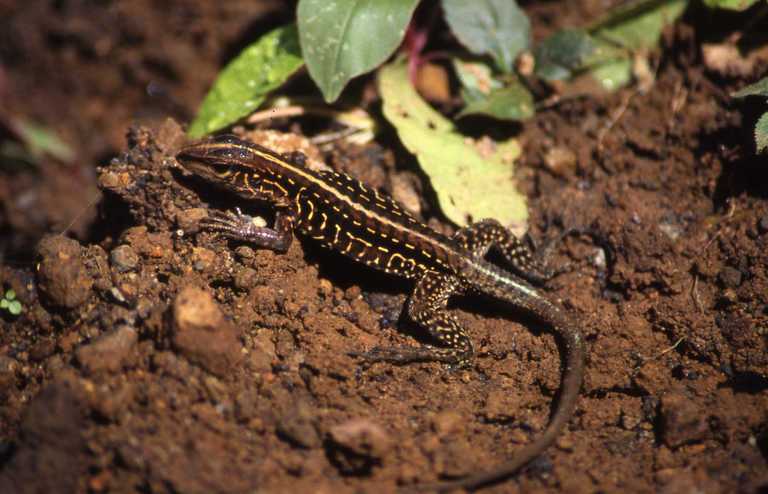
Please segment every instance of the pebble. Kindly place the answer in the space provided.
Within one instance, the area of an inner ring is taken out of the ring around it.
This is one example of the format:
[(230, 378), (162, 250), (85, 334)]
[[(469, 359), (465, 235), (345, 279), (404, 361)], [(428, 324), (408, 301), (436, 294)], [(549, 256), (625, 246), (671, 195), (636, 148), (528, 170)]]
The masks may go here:
[(763, 234), (768, 232), (768, 213), (766, 213), (759, 219), (758, 224), (758, 230)]
[(379, 425), (367, 419), (357, 418), (331, 427), (329, 432), (331, 443), (336, 446), (331, 452), (335, 464), (345, 473), (367, 472), (374, 464), (380, 464), (387, 454), (392, 450), (393, 442), (386, 431)]
[(727, 288), (736, 288), (740, 286), (742, 282), (742, 273), (738, 270), (730, 266), (726, 266), (720, 271), (719, 275), (719, 279), (723, 286)]
[(709, 429), (704, 411), (698, 406), (694, 400), (680, 392), (671, 391), (661, 398), (660, 416), (661, 416), (664, 443), (671, 448), (676, 448), (683, 445), (704, 439), (709, 434)]
[(255, 258), (255, 251), (251, 247), (244, 245), (236, 247), (235, 252), (240, 260), (249, 260)]
[(139, 258), (135, 251), (129, 245), (121, 245), (110, 251), (110, 263), (120, 272), (125, 272), (133, 270), (138, 266)]
[(277, 432), (284, 438), (296, 445), (305, 448), (315, 448), (321, 446), (321, 438), (316, 428), (315, 407), (310, 404), (306, 399), (297, 398), (287, 409), (283, 410), (278, 420), (277, 427)]
[(0, 399), (4, 399), (3, 397), (10, 393), (10, 391), (16, 382), (16, 372), (19, 366), (15, 359), (5, 356), (0, 356)]
[(80, 347), (76, 351), (76, 359), (86, 374), (92, 374), (103, 371), (112, 372), (117, 372), (125, 365), (130, 363), (136, 356), (135, 350), (138, 342), (137, 332), (131, 326), (123, 325), (100, 336), (90, 343)]
[(46, 236), (39, 242), (37, 249), (41, 260), (38, 265), (37, 276), (39, 287), (46, 298), (54, 305), (69, 309), (76, 308), (85, 302), (91, 295), (93, 284), (93, 280), (89, 275), (83, 259), (83, 250), (77, 241), (61, 236)]
[(447, 410), (435, 414), (431, 421), (431, 426), (437, 435), (442, 437), (448, 435), (461, 433), (466, 423), (466, 419), (459, 413), (451, 410)]
[(183, 211), (179, 211), (176, 215), (176, 225), (186, 234), (199, 232), (199, 222), (208, 216), (207, 210), (203, 208), (192, 208)]
[(227, 320), (216, 302), (208, 291), (193, 286), (189, 286), (182, 289), (175, 299), (173, 305), (173, 345), (184, 357), (213, 374), (222, 377), (227, 375), (232, 367), (242, 359), (243, 355), (239, 331), (231, 322)]

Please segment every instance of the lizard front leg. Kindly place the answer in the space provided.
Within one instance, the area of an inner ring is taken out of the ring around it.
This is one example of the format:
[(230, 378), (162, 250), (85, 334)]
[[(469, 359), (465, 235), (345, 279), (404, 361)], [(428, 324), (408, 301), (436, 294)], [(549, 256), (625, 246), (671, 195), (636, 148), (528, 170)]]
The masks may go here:
[(290, 207), (283, 210), (278, 210), (276, 214), (274, 228), (270, 228), (257, 225), (252, 217), (243, 213), (238, 209), (234, 212), (218, 213), (201, 221), (201, 227), (207, 230), (235, 240), (252, 243), (258, 246), (281, 252), (286, 252), (292, 242), (295, 217), (294, 211)]

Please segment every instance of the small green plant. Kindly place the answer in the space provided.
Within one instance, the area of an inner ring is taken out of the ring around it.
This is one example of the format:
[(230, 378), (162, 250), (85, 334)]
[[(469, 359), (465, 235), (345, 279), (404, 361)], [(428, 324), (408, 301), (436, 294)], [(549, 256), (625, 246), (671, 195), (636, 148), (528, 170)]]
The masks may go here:
[(17, 316), (21, 314), (23, 308), (21, 302), (16, 299), (16, 294), (14, 290), (8, 289), (5, 293), (2, 299), (0, 299), (0, 310), (4, 310), (13, 316)]
[[(754, 131), (754, 136), (756, 148), (756, 152), (760, 153), (768, 147), (768, 111), (765, 111), (756, 123)], [(733, 97), (740, 98), (751, 96), (757, 96), (762, 97), (768, 101), (768, 76), (759, 81), (744, 88), (734, 94)]]
[(0, 123), (9, 129), (10, 137), (0, 140), (0, 171), (9, 171), (38, 166), (45, 156), (63, 163), (70, 163), (74, 158), (74, 150), (58, 136), (55, 131), (36, 123), (17, 117), (9, 117)]
[(465, 105), (458, 118), (471, 114), (482, 114), (502, 120), (522, 120), (534, 114), (533, 98), (524, 81), (528, 71), (515, 63), (521, 54), (532, 51), (536, 76), (549, 80), (564, 79), (589, 71), (608, 88), (620, 87), (631, 80), (631, 67), (639, 52), (645, 54), (657, 44), (664, 26), (675, 20), (688, 5), (688, 0), (634, 0), (609, 13), (592, 26), (558, 32), (538, 46), (532, 47), (529, 19), (514, 0), (483, 0), (476, 2), (445, 0), (424, 6), (433, 14), (441, 14), (456, 39), (466, 51), (424, 52), (435, 23), (421, 21), (412, 16), (420, 0), (383, 0), (375, 2), (356, 0), (299, 0), (295, 23), (277, 28), (247, 47), (226, 66), (211, 89), (189, 129), (190, 137), (199, 137), (232, 124), (255, 110), (264, 103), (268, 94), (282, 85), (304, 66), (327, 103), (336, 102), (349, 80), (382, 67), (399, 46), (408, 60), (409, 75), (413, 80), (416, 68), (427, 61), (441, 58), (450, 62), (462, 86), (461, 95)]
[[(609, 90), (631, 83), (635, 70), (659, 42), (663, 27), (676, 19), (688, 5), (688, 0), (631, 0), (592, 26), (559, 32), (535, 47), (532, 43), (530, 21), (514, 0), (442, 0), (436, 3), (417, 0), (298, 0), (296, 23), (279, 27), (249, 45), (221, 71), (187, 132), (194, 139), (232, 125), (262, 107), (269, 96), (304, 67), (327, 105), (336, 102), (351, 79), (375, 70), (385, 119), (395, 128), (401, 141), (413, 153), (435, 189), (442, 212), (458, 225), (464, 225), (474, 218), (495, 217), (507, 225), (524, 225), (527, 218), (526, 197), (515, 190), (514, 165), (520, 149), (515, 139), (475, 141), (462, 135), (453, 121), (475, 114), (503, 121), (520, 121), (534, 116), (536, 105), (530, 82), (536, 77), (546, 80), (562, 80), (588, 73)], [(419, 67), (439, 59), (447, 70), (452, 70), (460, 84), (460, 108), (452, 108), (451, 119), (435, 111), (414, 89)], [(433, 21), (441, 15), (459, 46), (449, 43), (442, 49), (431, 49), (430, 39), (437, 38)], [(484, 201), (463, 199), (468, 187), (462, 180), (470, 173), (473, 198), (482, 190)], [(420, 3), (425, 15), (413, 15)], [(355, 106), (354, 96), (350, 95), (345, 104)], [(303, 102), (302, 113), (313, 106)]]
[(703, 2), (706, 6), (710, 8), (714, 8), (737, 11), (743, 11), (749, 8), (760, 0), (703, 0)]

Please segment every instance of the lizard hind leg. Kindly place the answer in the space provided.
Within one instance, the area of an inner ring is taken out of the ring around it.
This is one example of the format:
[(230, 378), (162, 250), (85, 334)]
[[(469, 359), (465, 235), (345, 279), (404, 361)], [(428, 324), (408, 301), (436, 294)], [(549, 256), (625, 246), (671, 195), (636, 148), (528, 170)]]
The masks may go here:
[(485, 219), (458, 230), (452, 238), (475, 259), (483, 259), (492, 248), (500, 253), (518, 275), (534, 283), (545, 283), (558, 273), (547, 265), (545, 259), (548, 249), (543, 252), (543, 256), (533, 251), (529, 245), (522, 241), (495, 219)]
[(450, 296), (462, 290), (462, 282), (457, 276), (427, 270), (417, 283), (415, 290), (408, 303), (408, 313), (412, 320), (428, 331), (429, 335), (441, 346), (425, 345), (414, 347), (377, 347), (367, 352), (351, 354), (370, 362), (387, 362), (401, 364), (416, 362), (438, 361), (456, 365), (466, 365), (473, 357), (473, 347), (470, 339), (454, 315), (447, 310), (447, 303)]

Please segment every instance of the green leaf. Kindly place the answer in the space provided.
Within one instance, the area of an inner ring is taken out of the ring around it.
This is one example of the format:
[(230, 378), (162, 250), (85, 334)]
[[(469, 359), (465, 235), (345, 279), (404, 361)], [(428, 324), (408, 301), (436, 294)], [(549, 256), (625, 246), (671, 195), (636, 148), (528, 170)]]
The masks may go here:
[(0, 309), (8, 309), (10, 302), (9, 300), (5, 299), (0, 299)]
[(632, 78), (632, 61), (628, 58), (624, 58), (615, 61), (606, 63), (599, 65), (592, 69), (592, 76), (596, 78), (605, 89), (609, 91), (613, 91), (629, 83)]
[(494, 78), (491, 68), (487, 65), (481, 62), (472, 62), (459, 59), (453, 59), (452, 62), (458, 78), (466, 94), (465, 101), (467, 102), (485, 97), (493, 90), (503, 87), (502, 83)]
[(537, 75), (548, 80), (559, 80), (566, 79), (586, 70), (592, 70), (592, 74), (607, 90), (614, 90), (628, 83), (632, 76), (632, 53), (650, 49), (657, 45), (664, 26), (673, 21), (680, 15), (687, 5), (687, 0), (641, 0), (631, 2), (608, 13), (606, 18), (587, 30), (565, 30), (556, 33), (539, 45), (534, 51)]
[(585, 31), (581, 30), (564, 30), (556, 33), (536, 47), (534, 54), (536, 65), (535, 73), (540, 77), (550, 80), (561, 80), (566, 79), (586, 70), (605, 64), (611, 64), (624, 60), (628, 60), (629, 55), (626, 50), (618, 48), (597, 40)]
[(4, 298), (8, 300), (12, 300), (16, 298), (16, 294), (14, 290), (12, 289), (8, 289), (5, 294), (5, 296)]
[(469, 115), (476, 114), (482, 114), (503, 120), (510, 120), (517, 121), (529, 118), (534, 115), (534, 106), (533, 97), (526, 87), (522, 85), (519, 81), (512, 81), (508, 86), (498, 89), (493, 89), (488, 95), (477, 98), (467, 104), (457, 116), (459, 118)]
[(14, 130), (18, 133), (26, 148), (32, 156), (38, 159), (44, 155), (48, 155), (63, 162), (71, 162), (74, 158), (74, 152), (71, 147), (59, 138), (53, 130), (37, 124), (21, 119), (12, 119), (11, 124)]
[(663, 28), (677, 19), (682, 14), (689, 0), (640, 0), (628, 4), (609, 13), (607, 18), (601, 21), (591, 32), (594, 37), (605, 40), (627, 49), (634, 51), (654, 48), (658, 44)]
[(188, 132), (190, 137), (199, 137), (230, 125), (259, 107), (269, 92), (280, 86), (303, 65), (296, 28), (293, 24), (275, 29), (247, 47), (224, 68), (206, 96), (196, 117), (190, 125)]
[(20, 302), (15, 300), (9, 303), (8, 308), (8, 312), (13, 315), (17, 316), (18, 315), (22, 312), (22, 306)]
[(442, 211), (452, 221), (459, 225), (466, 225), (471, 220), (493, 217), (506, 225), (524, 223), (527, 218), (526, 198), (517, 191), (512, 163), (519, 154), (520, 150), (516, 140), (498, 144), (495, 151), (482, 153), (480, 147), (456, 131), (452, 123), (429, 106), (417, 93), (409, 81), (405, 64), (399, 61), (382, 68), (379, 73), (379, 91), (383, 101), (383, 112), (388, 121), (396, 128), (399, 138), (407, 149), (416, 156), (421, 167), (428, 176), (435, 191)]
[(457, 115), (457, 119), (472, 114), (482, 114), (504, 120), (520, 120), (531, 117), (534, 111), (533, 98), (527, 88), (514, 78), (505, 85), (500, 81), (494, 78), (490, 66), (480, 62), (470, 62), (454, 59), (453, 64), (462, 86), (462, 94), (466, 107)]
[(302, 50), (310, 75), (320, 89), (327, 103), (335, 101), (348, 82), (353, 78), (371, 70), (386, 60), (401, 43), (418, 0), (300, 0), (297, 9), (297, 19)]
[(561, 80), (569, 78), (577, 71), (584, 69), (597, 53), (598, 45), (589, 34), (581, 30), (564, 30), (555, 33), (536, 47), (534, 51), (536, 66), (535, 73), (540, 77), (550, 80)]
[(492, 56), (499, 69), (508, 73), (512, 72), (515, 59), (520, 52), (528, 48), (530, 44), (530, 21), (514, 0), (443, 0), (442, 5), (447, 23), (460, 42), (475, 54)]
[(755, 133), (756, 150), (758, 154), (768, 147), (768, 112), (765, 112), (760, 118), (756, 124), (754, 135)]
[(755, 4), (758, 0), (703, 0), (703, 2), (707, 7), (712, 8), (718, 8), (732, 10), (737, 11), (741, 11), (745, 10)]
[[(755, 126), (754, 135), (756, 146), (756, 152), (759, 153), (768, 147), (768, 112), (765, 112), (758, 120)], [(768, 97), (768, 76), (756, 82), (747, 86), (736, 92), (732, 96), (736, 98), (741, 98), (749, 96), (757, 96)]]
[(759, 81), (743, 88), (737, 92), (732, 95), (733, 97), (740, 98), (748, 96), (756, 95), (768, 97), (768, 76)]

